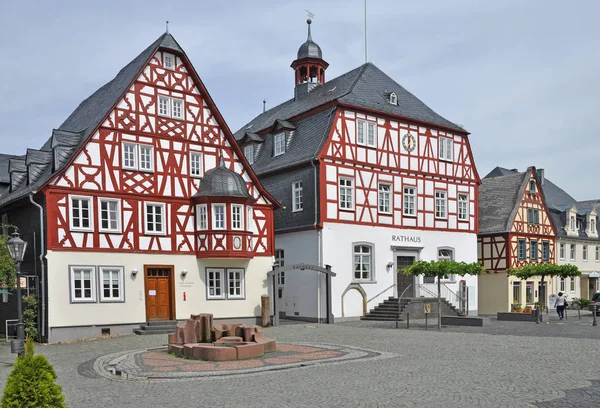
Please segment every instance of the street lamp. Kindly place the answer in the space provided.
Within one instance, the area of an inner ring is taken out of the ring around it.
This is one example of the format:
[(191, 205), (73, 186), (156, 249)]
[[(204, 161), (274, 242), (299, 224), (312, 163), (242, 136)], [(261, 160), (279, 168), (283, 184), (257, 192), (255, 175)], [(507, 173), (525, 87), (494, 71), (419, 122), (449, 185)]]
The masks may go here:
[(18, 315), (17, 334), (17, 339), (12, 341), (12, 352), (17, 353), (21, 356), (24, 356), (24, 328), (22, 310), (22, 300), (20, 279), (21, 275), (20, 269), (20, 265), (24, 258), (25, 251), (28, 243), (19, 238), (19, 232), (14, 232), (12, 238), (8, 240), (6, 244), (11, 258), (16, 266), (17, 294), (17, 311)]

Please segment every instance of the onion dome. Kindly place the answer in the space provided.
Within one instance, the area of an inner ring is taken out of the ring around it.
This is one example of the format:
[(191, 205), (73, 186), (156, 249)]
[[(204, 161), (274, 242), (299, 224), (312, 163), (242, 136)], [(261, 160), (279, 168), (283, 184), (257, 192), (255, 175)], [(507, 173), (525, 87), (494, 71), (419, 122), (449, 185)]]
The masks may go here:
[(300, 46), (297, 53), (297, 60), (305, 58), (313, 58), (322, 59), (322, 53), (321, 49), (318, 44), (312, 41), (310, 26), (313, 20), (309, 19), (307, 20), (308, 28), (308, 34), (307, 41)]
[(247, 185), (241, 175), (225, 167), (222, 155), (218, 166), (206, 172), (200, 183), (199, 190), (193, 197), (235, 197), (240, 198), (253, 199), (248, 190)]

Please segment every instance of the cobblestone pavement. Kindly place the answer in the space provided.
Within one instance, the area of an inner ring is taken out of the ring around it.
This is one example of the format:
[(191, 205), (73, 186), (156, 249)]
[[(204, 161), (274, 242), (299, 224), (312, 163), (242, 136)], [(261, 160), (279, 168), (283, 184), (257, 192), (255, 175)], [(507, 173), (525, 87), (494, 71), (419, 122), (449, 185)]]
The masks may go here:
[[(331, 325), (299, 324), (266, 329), (267, 335), (281, 342), (336, 344), (398, 354), (398, 357), (354, 363), (329, 364), (229, 377), (157, 380), (110, 381), (94, 373), (94, 361), (99, 357), (123, 351), (155, 347), (166, 344), (166, 336), (127, 336), (55, 345), (39, 345), (36, 351), (46, 355), (55, 367), (69, 407), (175, 407), (184, 406), (241, 407), (399, 407), (599, 407), (600, 372), (598, 368), (600, 327), (591, 327), (591, 318), (583, 316), (581, 322), (573, 318), (565, 322), (551, 321), (547, 324), (493, 321), (484, 328), (446, 328), (441, 332), (420, 329), (398, 330), (365, 322), (353, 322)], [(0, 385), (2, 389), (14, 357), (10, 353), (10, 347), (0, 344)]]

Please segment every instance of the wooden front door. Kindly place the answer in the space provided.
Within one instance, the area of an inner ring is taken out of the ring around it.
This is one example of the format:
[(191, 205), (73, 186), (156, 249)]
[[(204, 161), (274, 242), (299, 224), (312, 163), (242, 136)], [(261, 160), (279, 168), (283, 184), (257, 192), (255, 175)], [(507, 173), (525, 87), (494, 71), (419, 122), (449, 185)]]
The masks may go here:
[(146, 313), (148, 321), (155, 320), (172, 320), (174, 313), (172, 286), (173, 274), (174, 266), (145, 266), (145, 285)]
[[(414, 286), (406, 290), (409, 286), (413, 284), (414, 280), (413, 276), (409, 275), (405, 275), (401, 272), (398, 272), (397, 277), (397, 292), (400, 297), (404, 292), (403, 298), (407, 298), (414, 297)], [(412, 265), (415, 261), (415, 256), (396, 256), (396, 267), (398, 271), (402, 269), (407, 266)]]

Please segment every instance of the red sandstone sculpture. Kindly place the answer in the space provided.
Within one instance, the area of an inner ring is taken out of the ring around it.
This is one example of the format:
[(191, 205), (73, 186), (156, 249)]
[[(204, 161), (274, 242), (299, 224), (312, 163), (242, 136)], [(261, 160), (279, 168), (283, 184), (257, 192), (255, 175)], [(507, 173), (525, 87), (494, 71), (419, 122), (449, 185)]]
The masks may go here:
[(192, 315), (185, 323), (177, 325), (176, 332), (169, 335), (168, 351), (179, 356), (200, 359), (210, 361), (228, 361), (261, 357), (266, 353), (276, 351), (276, 344), (275, 340), (265, 337), (262, 328), (258, 326), (249, 326), (238, 323), (213, 325), (213, 314)]

